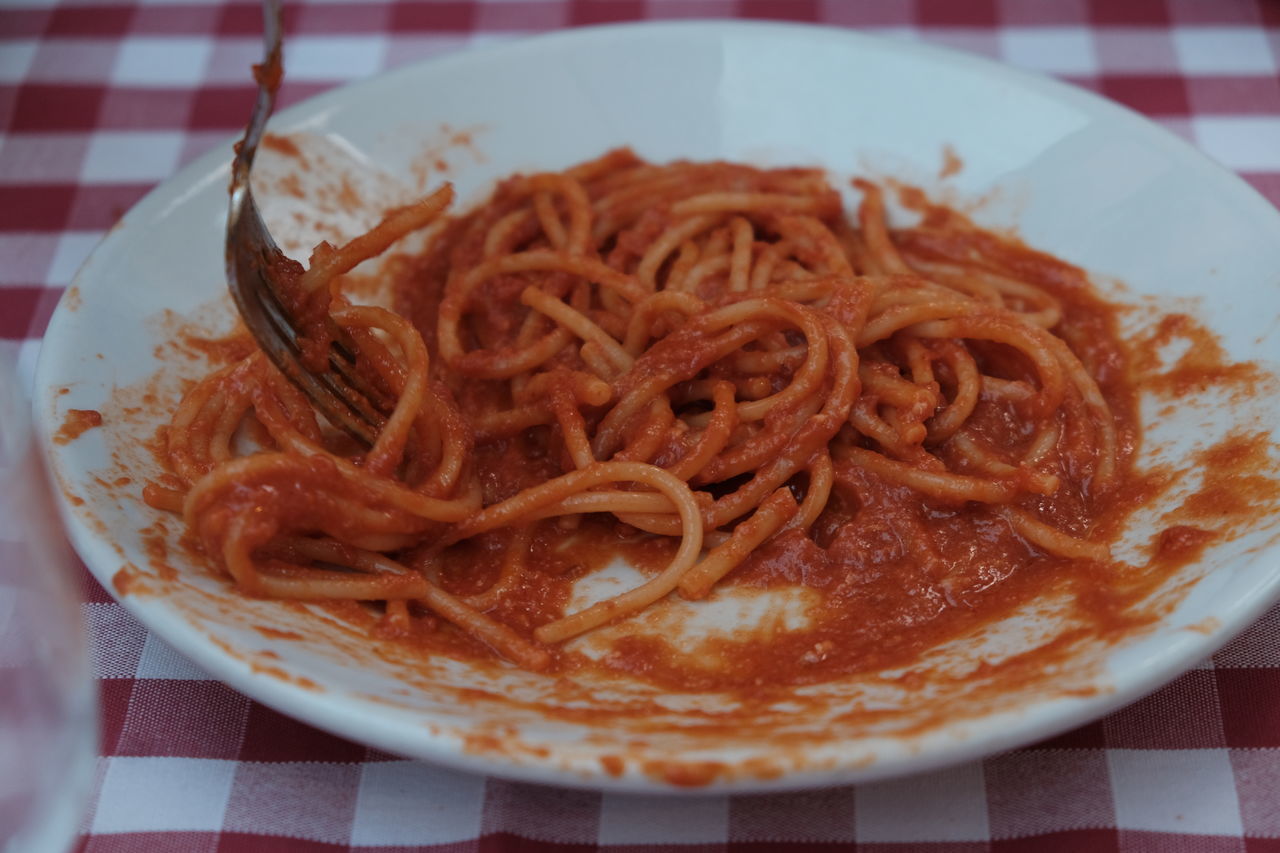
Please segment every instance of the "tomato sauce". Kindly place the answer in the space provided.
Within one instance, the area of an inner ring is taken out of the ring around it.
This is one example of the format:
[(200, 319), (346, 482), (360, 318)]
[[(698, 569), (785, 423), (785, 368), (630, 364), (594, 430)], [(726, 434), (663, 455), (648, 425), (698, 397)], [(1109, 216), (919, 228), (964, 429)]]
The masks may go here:
[(77, 439), (87, 431), (99, 427), (103, 424), (103, 416), (99, 411), (90, 409), (68, 409), (64, 417), (63, 423), (53, 438), (54, 442), (61, 445), (69, 444)]
[[(1176, 466), (1134, 467), (1141, 436), (1138, 402), (1145, 395), (1170, 404), (1208, 389), (1243, 398), (1262, 393), (1275, 378), (1259, 365), (1231, 363), (1214, 336), (1188, 314), (1169, 314), (1127, 342), (1118, 332), (1128, 307), (1103, 300), (1079, 269), (1008, 239), (983, 234), (983, 252), (1052, 294), (1063, 306), (1063, 318), (1054, 331), (1087, 366), (1116, 418), (1121, 484), (1105, 493), (1089, 487), (1090, 468), (1066, 453), (1061, 477), (1072, 486), (1047, 499), (1020, 504), (1071, 535), (1115, 544), (1133, 514), (1178, 489), (1186, 490), (1135, 559), (1100, 561), (1053, 556), (1019, 535), (992, 505), (931, 499), (850, 464), (837, 464), (835, 490), (809, 536), (790, 532), (767, 541), (718, 584), (710, 601), (767, 593), (803, 600), (802, 619), (779, 630), (776, 624), (741, 624), (686, 649), (686, 638), (647, 629), (648, 613), (633, 618), (634, 630), (614, 630), (608, 655), (594, 654), (575, 641), (552, 651), (551, 677), (619, 675), (674, 691), (729, 691), (747, 702), (806, 685), (911, 665), (929, 650), (991, 624), (1048, 595), (1066, 595), (1077, 628), (1006, 663), (1010, 679), (1022, 677), (1066, 656), (1079, 636), (1120, 639), (1156, 621), (1165, 612), (1148, 601), (1151, 591), (1177, 571), (1280, 508), (1280, 467), (1265, 431), (1243, 429), (1199, 450)], [(620, 559), (650, 577), (662, 571), (678, 541), (643, 534), (607, 515), (538, 522), (517, 588), (488, 613), (523, 636), (564, 614), (578, 582)], [(540, 426), (513, 437), (479, 440), (474, 461), (488, 506), (564, 471), (557, 426)], [(319, 606), (413, 654), (492, 661), (493, 650), (425, 611), (415, 609), (407, 627), (388, 624), (377, 606), (340, 602)], [(387, 261), (399, 309), (414, 321), (434, 357), (437, 313), (450, 258), (431, 253)], [(496, 531), (452, 546), (439, 556), (437, 582), (454, 596), (481, 594), (500, 574), (510, 531)], [(978, 407), (969, 423), (974, 435), (995, 450), (1017, 451), (1029, 438), (1025, 406), (990, 401)], [(291, 513), (341, 531), (342, 514), (295, 478), (261, 487), (290, 490)], [(454, 389), (461, 409), (508, 406), (506, 383), (478, 380)], [(919, 254), (945, 261), (967, 250), (927, 230), (898, 232), (894, 239)], [(1012, 350), (980, 344), (982, 358), (1008, 377), (1034, 373)], [(215, 363), (243, 355), (245, 337), (186, 343)], [(663, 370), (696, 363), (692, 346), (681, 347), (679, 331), (657, 345)], [(518, 277), (495, 276), (476, 301), (502, 303), (525, 285)], [(497, 311), (477, 322), (478, 336), (499, 341), (511, 332)], [(907, 193), (928, 224), (939, 225), (955, 214)], [(1092, 435), (1066, 434), (1062, 442), (1083, 458)], [(452, 261), (475, 262), (480, 245), (460, 245)], [(317, 460), (311, 475), (318, 485), (334, 476)], [(458, 219), (441, 228), (445, 244)], [(246, 489), (244, 506), (258, 499)]]

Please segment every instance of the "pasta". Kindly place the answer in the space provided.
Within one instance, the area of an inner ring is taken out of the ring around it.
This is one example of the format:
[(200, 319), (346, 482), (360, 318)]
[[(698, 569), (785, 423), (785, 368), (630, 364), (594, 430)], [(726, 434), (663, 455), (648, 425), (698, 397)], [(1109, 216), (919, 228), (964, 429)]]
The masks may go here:
[[(321, 244), (306, 270), (282, 257), (321, 361), (335, 336), (353, 342), (372, 408), (383, 411), (376, 442), (366, 449), (337, 431), (257, 352), (208, 374), (182, 400), (160, 442), (168, 477), (147, 487), (149, 503), (180, 514), (207, 554), (250, 596), (371, 602), (385, 632), (457, 631), (528, 670), (556, 669), (568, 640), (639, 614), (671, 594), (697, 601), (731, 582), (794, 582), (849, 593), (874, 570), (951, 607), (1033, 561), (1108, 561), (1105, 515), (1126, 482), (1137, 433), (1122, 352), (1109, 315), (1078, 269), (975, 227), (959, 214), (916, 200), (920, 224), (891, 231), (882, 187), (858, 180), (861, 203), (848, 220), (839, 193), (820, 170), (686, 162), (655, 166), (621, 149), (559, 173), (513, 176), (470, 213), (447, 219), (448, 187), (341, 248)], [(663, 562), (632, 588), (576, 609), (537, 563), (554, 541), (588, 537), (658, 547)], [(432, 229), (424, 255), (391, 259), (398, 311), (353, 304), (341, 294), (342, 274), (413, 230)]]

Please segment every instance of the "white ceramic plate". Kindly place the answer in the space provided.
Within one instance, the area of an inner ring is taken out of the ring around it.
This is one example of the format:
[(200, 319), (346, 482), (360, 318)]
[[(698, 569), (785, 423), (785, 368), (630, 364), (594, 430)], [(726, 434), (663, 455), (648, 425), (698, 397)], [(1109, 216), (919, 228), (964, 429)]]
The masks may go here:
[[(962, 676), (924, 691), (890, 674), (803, 689), (729, 728), (715, 722), (718, 696), (665, 697), (633, 684), (587, 685), (574, 696), (542, 676), (441, 661), (426, 665), (366, 642), (334, 619), (241, 598), (171, 545), (179, 525), (140, 504), (139, 483), (156, 469), (142, 445), (163, 418), (127, 409), (150, 390), (163, 410), (174, 401), (180, 380), (202, 370), (167, 344), (185, 319), (213, 329), (231, 325), (221, 269), (228, 147), (192, 164), (136, 206), (90, 258), (51, 322), (38, 368), (36, 409), (48, 443), (68, 407), (100, 409), (107, 424), (66, 445), (48, 444), (72, 538), (87, 564), (107, 588), (124, 565), (134, 580), (123, 601), (150, 629), (218, 678), (279, 710), (326, 729), (392, 751), (483, 772), (548, 782), (650, 791), (695, 781), (701, 790), (758, 790), (834, 784), (932, 768), (1048, 736), (1130, 701), (1198, 661), (1263, 612), (1280, 591), (1275, 515), (1211, 551), (1156, 592), (1170, 607), (1158, 624), (1117, 646), (1083, 642), (1061, 666), (992, 696), (973, 667), (1054, 636), (1053, 602), (937, 651), (929, 665)], [(1074, 89), (961, 54), (829, 29), (701, 22), (574, 31), (417, 65), (317, 97), (274, 118), (274, 131), (295, 134), (330, 171), (312, 170), (307, 204), (288, 196), (288, 158), (263, 154), (260, 194), (289, 251), (362, 225), (361, 210), (338, 209), (332, 183), (345, 174), (360, 195), (391, 203), (448, 173), (466, 201), (512, 170), (561, 168), (625, 143), (650, 159), (726, 158), (762, 164), (817, 164), (839, 177), (859, 172), (902, 179), (959, 202), (984, 198), (975, 215), (991, 227), (1015, 227), (1027, 242), (1129, 286), (1125, 300), (1195, 311), (1221, 335), (1232, 357), (1275, 363), (1280, 345), (1280, 215), (1242, 182), (1172, 136), (1126, 110)], [(1275, 398), (1254, 398), (1227, 408), (1204, 398), (1157, 419), (1153, 401), (1143, 410), (1150, 434), (1142, 463), (1171, 460), (1239, 425), (1280, 423)], [(177, 577), (158, 570), (141, 529), (159, 521)], [(963, 170), (944, 181), (938, 176), (947, 145), (962, 158)], [(1144, 515), (1125, 540), (1137, 548), (1158, 528)], [(849, 709), (887, 709), (874, 721)], [(1129, 323), (1138, 327), (1152, 315), (1135, 311)]]

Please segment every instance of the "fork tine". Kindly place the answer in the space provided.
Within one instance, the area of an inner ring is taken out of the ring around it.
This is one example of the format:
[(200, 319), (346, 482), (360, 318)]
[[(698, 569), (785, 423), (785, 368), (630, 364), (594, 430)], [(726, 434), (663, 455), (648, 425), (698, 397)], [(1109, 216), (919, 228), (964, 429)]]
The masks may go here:
[[(279, 354), (273, 361), (286, 375), (303, 384), (305, 393), (320, 392), (328, 402), (320, 408), (329, 419), (361, 440), (371, 444), (378, 431), (386, 419), (367, 389), (367, 384), (354, 369), (354, 356), (346, 355), (336, 343), (332, 348), (330, 358), (331, 370), (317, 374), (307, 369), (302, 361), (302, 349), (288, 313), (271, 287), (254, 288), (255, 295), (260, 299), (264, 313), (277, 335), (272, 340)], [(359, 378), (359, 383), (353, 382), (353, 378)]]
[(380, 388), (374, 385), (363, 375), (356, 370), (356, 357), (354, 349), (344, 344), (345, 335), (341, 334), (331, 347), (330, 360), (330, 369), (340, 375), (348, 387), (357, 393), (358, 397), (371, 407), (370, 421), (381, 428), (388, 414), (394, 409), (396, 399)]
[(253, 333), (259, 345), (279, 370), (308, 396), (329, 421), (368, 446), (372, 444), (384, 419), (374, 406), (332, 372), (314, 375), (301, 363), (296, 331), (288, 314), (280, 303), (263, 272), (269, 262), (279, 257), (279, 251), (262, 224), (250, 192), (238, 222), (243, 225), (229, 233), (229, 243), (238, 243), (239, 249), (228, 248), (228, 283), (244, 321)]

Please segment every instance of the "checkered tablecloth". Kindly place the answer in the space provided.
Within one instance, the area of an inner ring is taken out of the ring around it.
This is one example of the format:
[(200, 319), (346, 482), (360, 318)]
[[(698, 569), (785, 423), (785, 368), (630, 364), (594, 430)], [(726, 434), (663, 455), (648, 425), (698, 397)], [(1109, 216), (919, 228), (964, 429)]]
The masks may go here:
[[(214, 681), (147, 632), (85, 574), (87, 616), (102, 700), (102, 755), (82, 850), (271, 850), (621, 851), (682, 846), (705, 850), (817, 850), (843, 843), (865, 850), (985, 850), (1280, 851), (1280, 608), (1204, 664), (1130, 708), (1051, 741), (933, 774), (879, 784), (782, 795), (691, 798), (639, 797), (555, 789), (474, 776), (389, 756), (293, 722)], [(642, 18), (753, 17), (814, 22), (951, 46), (1066, 79), (1129, 105), (1190, 140), (1280, 204), (1280, 3), (1272, 0), (536, 0), (465, 0), (418, 3), (324, 2), (290, 4), (285, 104), (382, 69), (473, 45), (565, 27)], [(190, 159), (227, 141), (245, 119), (253, 95), (246, 69), (261, 53), (257, 2), (178, 0), (139, 3), (0, 0), (0, 341), (29, 383), (43, 330), (61, 291), (92, 247), (132, 203)]]

